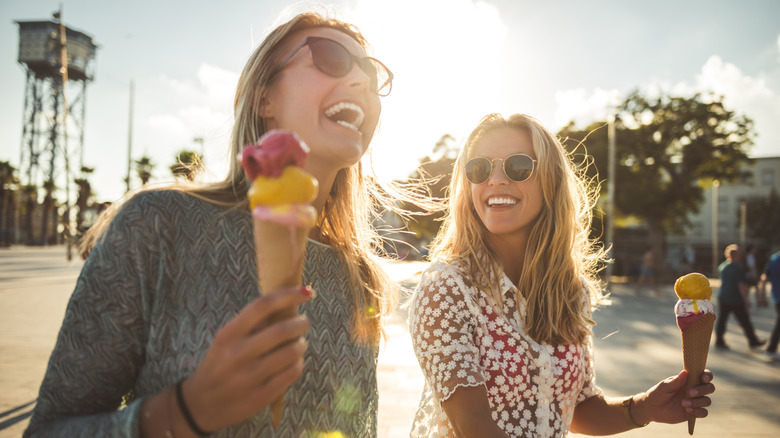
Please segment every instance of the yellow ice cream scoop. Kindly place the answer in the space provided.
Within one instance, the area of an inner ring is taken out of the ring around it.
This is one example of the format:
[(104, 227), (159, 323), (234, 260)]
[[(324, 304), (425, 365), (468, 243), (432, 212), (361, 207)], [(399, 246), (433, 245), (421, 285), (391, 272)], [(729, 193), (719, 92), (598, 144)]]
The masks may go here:
[(675, 292), (680, 299), (704, 299), (708, 300), (711, 299), (712, 289), (709, 280), (705, 275), (698, 273), (689, 273), (677, 279), (674, 286)]
[(278, 178), (257, 176), (249, 189), (248, 196), (252, 208), (258, 205), (275, 205), (312, 202), (316, 197), (318, 186), (317, 180), (307, 172), (298, 167), (292, 166), (288, 166), (283, 171), (282, 175)]

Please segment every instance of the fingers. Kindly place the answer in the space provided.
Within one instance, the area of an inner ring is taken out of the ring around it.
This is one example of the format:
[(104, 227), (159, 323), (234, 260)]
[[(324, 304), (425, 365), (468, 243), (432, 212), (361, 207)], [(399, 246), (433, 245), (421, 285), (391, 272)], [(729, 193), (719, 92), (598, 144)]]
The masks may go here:
[(299, 305), (312, 298), (313, 293), (311, 289), (307, 287), (292, 287), (290, 288), (281, 289), (265, 295), (255, 300), (244, 308), (241, 312), (223, 327), (224, 335), (233, 338), (243, 337), (248, 335), (258, 327), (260, 323), (266, 319), (270, 315), (284, 309)]
[(711, 406), (711, 399), (708, 397), (700, 397), (692, 399), (683, 399), (682, 404), (688, 414), (690, 414), (698, 418), (703, 418), (707, 416), (708, 412), (707, 407)]
[(253, 402), (259, 404), (267, 404), (279, 398), (300, 376), (304, 368), (304, 362), (301, 357), (288, 365), (288, 366), (265, 381), (265, 383), (256, 387), (252, 394)]
[(715, 386), (711, 383), (714, 377), (712, 373), (708, 370), (705, 370), (701, 375), (701, 384), (694, 387), (689, 390), (687, 397), (698, 397), (711, 394), (715, 391)]
[(286, 319), (269, 326), (262, 330), (251, 335), (244, 340), (241, 347), (251, 357), (260, 357), (282, 345), (301, 337), (308, 331), (309, 327), (308, 319), (304, 316), (300, 315)]
[(277, 374), (281, 374), (288, 368), (295, 365), (299, 360), (303, 364), (302, 359), (307, 347), (306, 339), (300, 338), (260, 358), (257, 362), (255, 367), (256, 373), (255, 379), (264, 385), (268, 385), (270, 381), (277, 377)]
[(682, 389), (687, 381), (687, 372), (683, 370), (678, 375), (669, 377), (658, 383), (658, 387), (664, 392), (676, 392)]

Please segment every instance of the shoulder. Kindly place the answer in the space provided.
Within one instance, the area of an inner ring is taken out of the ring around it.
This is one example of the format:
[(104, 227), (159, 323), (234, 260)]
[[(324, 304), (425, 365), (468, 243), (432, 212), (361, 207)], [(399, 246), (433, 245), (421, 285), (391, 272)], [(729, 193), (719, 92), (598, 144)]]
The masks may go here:
[(179, 226), (189, 223), (196, 222), (198, 218), (209, 217), (224, 211), (223, 207), (219, 207), (180, 190), (174, 189), (156, 190), (143, 191), (135, 195), (122, 207), (117, 215), (117, 219), (123, 216), (129, 216), (139, 223), (151, 223), (155, 228), (169, 224)]
[(149, 241), (164, 238), (176, 239), (174, 235), (194, 235), (202, 231), (206, 224), (220, 212), (225, 210), (178, 190), (148, 190), (137, 193), (124, 203), (119, 209), (108, 225), (106, 231), (100, 239), (112, 238), (119, 239), (129, 238)]
[(466, 277), (465, 271), (461, 263), (457, 262), (446, 262), (437, 260), (432, 262), (430, 266), (423, 273), (419, 285), (420, 287), (443, 283), (463, 282)]
[(131, 198), (123, 208), (133, 210), (143, 209), (150, 213), (167, 212), (182, 210), (191, 210), (194, 208), (202, 208), (210, 204), (180, 190), (172, 189), (166, 190), (150, 190), (140, 192)]
[(424, 300), (424, 301), (433, 300), (438, 301), (447, 297), (459, 297), (467, 293), (469, 288), (466, 285), (466, 276), (461, 264), (457, 262), (453, 262), (433, 261), (429, 267), (423, 273), (416, 290), (415, 297), (415, 301)]

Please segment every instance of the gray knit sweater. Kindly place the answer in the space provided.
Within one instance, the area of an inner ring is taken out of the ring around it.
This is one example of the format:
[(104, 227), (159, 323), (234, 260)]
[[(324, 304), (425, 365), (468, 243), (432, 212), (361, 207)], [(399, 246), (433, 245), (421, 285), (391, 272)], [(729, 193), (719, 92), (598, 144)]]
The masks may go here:
[[(217, 330), (259, 295), (250, 212), (219, 208), (177, 191), (150, 191), (136, 196), (122, 208), (86, 261), (69, 304), (41, 389), (34, 413), (24, 436), (85, 436), (139, 437), (141, 401), (191, 373), (203, 358)], [(377, 399), (376, 370), (377, 348), (359, 346), (350, 341), (350, 328), (355, 310), (348, 293), (344, 267), (333, 248), (309, 240), (304, 270), (304, 284), (312, 284), (318, 296), (299, 308), (311, 320), (303, 376), (286, 392), (284, 417), (280, 429), (273, 429), (269, 408), (240, 424), (214, 433), (214, 437), (309, 437), (336, 430), (349, 437), (376, 437)]]

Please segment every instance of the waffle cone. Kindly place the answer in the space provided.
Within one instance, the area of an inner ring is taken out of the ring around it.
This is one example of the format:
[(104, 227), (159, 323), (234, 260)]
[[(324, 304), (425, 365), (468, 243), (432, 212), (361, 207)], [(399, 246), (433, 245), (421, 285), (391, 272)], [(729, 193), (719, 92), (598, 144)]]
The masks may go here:
[[(710, 340), (716, 315), (709, 313), (703, 315), (695, 320), (681, 332), (684, 368), (688, 372), (688, 377), (685, 388), (686, 397), (690, 388), (701, 384), (701, 376), (706, 366), (707, 359), (710, 346)], [(693, 433), (696, 417), (688, 414), (688, 431), (691, 436)]]
[[(297, 287), (301, 286), (306, 241), (310, 230), (303, 228), (278, 224), (274, 222), (258, 220), (254, 218), (254, 232), (259, 282), (262, 294), (267, 294), (284, 287)], [(278, 321), (297, 315), (297, 307), (291, 307), (270, 315), (268, 319), (268, 324), (272, 324)], [(279, 427), (282, 417), (284, 395), (272, 403), (272, 415), (275, 428)]]

